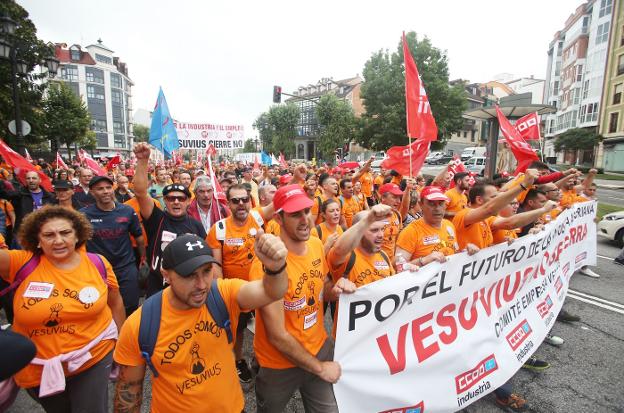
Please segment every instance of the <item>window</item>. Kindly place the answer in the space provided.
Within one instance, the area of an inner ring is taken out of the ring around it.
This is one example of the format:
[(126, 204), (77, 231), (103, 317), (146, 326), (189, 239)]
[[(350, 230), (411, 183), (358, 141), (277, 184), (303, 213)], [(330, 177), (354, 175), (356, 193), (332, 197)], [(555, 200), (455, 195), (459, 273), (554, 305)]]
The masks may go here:
[(113, 104), (122, 105), (123, 103), (123, 101), (122, 92), (118, 90), (113, 90), (115, 89), (111, 90), (111, 96), (112, 102)]
[(616, 84), (614, 87), (614, 90), (612, 104), (619, 104), (621, 103), (622, 91), (623, 85), (621, 82), (620, 84)]
[(621, 31), (621, 33), (620, 46), (624, 46), (624, 26), (622, 26)]
[(120, 75), (113, 73), (111, 73), (111, 86), (117, 88), (121, 89), (122, 87), (122, 80)]
[(78, 80), (78, 70), (77, 66), (64, 66), (62, 67), (61, 68), (61, 78), (68, 81), (72, 81), (77, 82)]
[(583, 65), (577, 65), (576, 68), (576, 81), (579, 81), (579, 83), (582, 79)]
[(118, 134), (119, 133), (123, 134), (124, 133), (123, 124), (122, 122), (113, 120), (113, 129), (114, 133)]
[(117, 148), (125, 148), (126, 144), (124, 143), (126, 142), (125, 135), (114, 135), (114, 146)]
[(98, 132), (107, 132), (107, 124), (106, 120), (98, 119), (91, 119), (91, 130)]
[(621, 75), (624, 74), (624, 55), (620, 55), (618, 58), (617, 75)]
[(81, 51), (78, 47), (74, 46), (73, 45), (70, 49), (70, 59), (73, 61), (79, 61), (81, 58)]
[(601, 2), (599, 12), (599, 17), (602, 17), (611, 14), (612, 6), (612, 0), (601, 0)]
[(103, 88), (90, 85), (87, 85), (87, 97), (90, 99), (104, 100), (104, 93)]
[(559, 81), (555, 81), (553, 87), (553, 95), (558, 95), (559, 93)]
[(583, 93), (582, 97), (583, 99), (587, 98), (589, 89), (589, 80), (585, 80), (585, 81), (583, 84)]
[(617, 132), (618, 120), (619, 116), (619, 112), (612, 112), (614, 113), (610, 113), (609, 122), (609, 130), (608, 128), (609, 133), (612, 133)]
[(608, 40), (609, 26), (610, 22), (608, 22), (602, 24), (598, 26), (597, 31), (597, 35), (595, 44), (597, 45), (607, 41)]
[(104, 84), (104, 73), (102, 70), (91, 68), (86, 68), (85, 73), (87, 82), (97, 83), (102, 84)]
[(99, 54), (96, 53), (95, 55), (96, 61), (107, 64), (112, 64), (112, 58)]

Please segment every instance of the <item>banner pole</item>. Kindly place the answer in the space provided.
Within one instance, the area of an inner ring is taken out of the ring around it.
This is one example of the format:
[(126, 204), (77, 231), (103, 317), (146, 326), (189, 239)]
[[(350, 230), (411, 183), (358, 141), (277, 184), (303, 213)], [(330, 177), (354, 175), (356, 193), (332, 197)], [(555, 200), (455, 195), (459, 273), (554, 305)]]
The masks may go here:
[(409, 178), (411, 178), (413, 177), (412, 160), (412, 150), (411, 143), (411, 139), (408, 135), (408, 143), (409, 152), (408, 150), (409, 156), (410, 174)]

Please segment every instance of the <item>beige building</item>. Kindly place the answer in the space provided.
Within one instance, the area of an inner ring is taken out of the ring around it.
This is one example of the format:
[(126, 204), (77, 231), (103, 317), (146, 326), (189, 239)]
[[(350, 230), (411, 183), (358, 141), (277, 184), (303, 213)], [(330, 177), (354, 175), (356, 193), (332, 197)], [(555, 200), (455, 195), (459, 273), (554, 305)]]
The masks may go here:
[(624, 86), (624, 7), (621, 2), (614, 2), (614, 6), (611, 28), (603, 93), (602, 95), (599, 128), (599, 133), (604, 139), (598, 148), (595, 166), (603, 168), (607, 171), (613, 171), (624, 172), (624, 100), (622, 95)]

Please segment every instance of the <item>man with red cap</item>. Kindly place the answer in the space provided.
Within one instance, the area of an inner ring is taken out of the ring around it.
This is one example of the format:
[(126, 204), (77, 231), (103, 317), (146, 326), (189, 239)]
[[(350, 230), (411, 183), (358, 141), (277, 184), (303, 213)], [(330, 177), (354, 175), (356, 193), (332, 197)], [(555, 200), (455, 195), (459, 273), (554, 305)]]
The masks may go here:
[[(333, 361), (333, 341), (328, 337), (323, 323), (324, 317), (323, 300), (333, 301), (343, 292), (347, 293), (355, 291), (355, 285), (342, 277), (333, 285), (328, 275), (328, 265), (326, 261), (322, 242), (317, 237), (310, 237), (311, 222), (310, 211), (313, 203), (298, 183), (279, 188), (274, 197), (275, 219), (281, 226), (280, 237), (288, 251), (285, 267), (288, 277), (288, 289), (283, 299), (261, 308), (257, 314), (254, 348), (260, 369), (256, 379), (257, 412), (282, 412), (295, 391), (299, 389), (307, 412), (338, 412), (332, 386), (341, 376), (340, 365)], [(254, 258), (250, 272), (250, 278), (254, 279), (273, 272), (263, 268), (262, 262)]]

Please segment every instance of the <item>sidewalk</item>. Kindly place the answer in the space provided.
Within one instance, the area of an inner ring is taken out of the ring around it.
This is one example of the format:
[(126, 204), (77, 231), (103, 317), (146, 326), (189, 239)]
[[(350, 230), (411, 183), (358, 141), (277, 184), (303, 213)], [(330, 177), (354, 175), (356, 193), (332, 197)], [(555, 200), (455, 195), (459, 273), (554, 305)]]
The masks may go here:
[(624, 175), (622, 180), (609, 180), (593, 179), (596, 184), (598, 188), (611, 189), (624, 189)]

